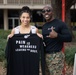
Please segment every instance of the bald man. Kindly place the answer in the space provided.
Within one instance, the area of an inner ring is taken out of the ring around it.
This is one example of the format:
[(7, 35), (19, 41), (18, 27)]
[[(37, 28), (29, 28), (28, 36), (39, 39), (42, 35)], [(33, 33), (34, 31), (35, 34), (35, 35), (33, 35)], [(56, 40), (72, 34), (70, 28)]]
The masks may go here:
[(43, 8), (42, 12), (43, 16), (46, 21), (46, 22), (43, 26), (42, 31), (43, 39), (46, 46), (45, 47), (45, 51), (46, 65), (46, 75), (63, 75), (62, 70), (63, 72), (64, 64), (64, 60), (65, 56), (63, 52), (62, 53), (63, 43), (66, 42), (71, 42), (72, 41), (72, 37), (70, 32), (66, 24), (60, 20), (54, 17), (53, 8), (52, 6), (48, 5), (47, 5)]

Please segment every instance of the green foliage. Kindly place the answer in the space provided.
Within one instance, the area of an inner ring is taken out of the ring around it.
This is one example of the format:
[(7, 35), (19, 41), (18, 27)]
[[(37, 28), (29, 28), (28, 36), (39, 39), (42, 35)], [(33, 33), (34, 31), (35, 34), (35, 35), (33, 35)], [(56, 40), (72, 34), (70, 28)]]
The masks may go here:
[(5, 56), (5, 52), (4, 54), (6, 44), (6, 40), (4, 39), (0, 39), (0, 61), (3, 61)]
[(73, 66), (74, 62), (74, 58), (76, 51), (76, 47), (67, 47), (65, 51), (65, 60), (68, 65)]
[(0, 61), (3, 61), (5, 58), (5, 50), (7, 39), (7, 37), (10, 32), (10, 29), (9, 31), (1, 30), (0, 31)]
[(10, 30), (0, 30), (0, 39), (7, 39), (8, 34), (10, 34)]
[(39, 33), (42, 34), (42, 30), (40, 29), (39, 28)]

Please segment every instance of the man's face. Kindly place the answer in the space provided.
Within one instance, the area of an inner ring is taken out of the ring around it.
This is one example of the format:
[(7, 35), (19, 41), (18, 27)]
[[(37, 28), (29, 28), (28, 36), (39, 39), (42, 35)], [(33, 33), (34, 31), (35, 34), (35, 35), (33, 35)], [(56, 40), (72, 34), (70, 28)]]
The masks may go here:
[(53, 13), (51, 8), (49, 7), (44, 7), (42, 11), (43, 17), (47, 20), (45, 21), (50, 21), (52, 19)]

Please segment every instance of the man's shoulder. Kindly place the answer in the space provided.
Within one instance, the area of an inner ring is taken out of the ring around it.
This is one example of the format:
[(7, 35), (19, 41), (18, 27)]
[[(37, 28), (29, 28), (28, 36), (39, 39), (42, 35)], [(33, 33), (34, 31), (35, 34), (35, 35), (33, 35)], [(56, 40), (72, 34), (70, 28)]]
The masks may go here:
[(60, 19), (56, 19), (57, 20), (55, 21), (61, 25), (65, 25), (67, 24)]

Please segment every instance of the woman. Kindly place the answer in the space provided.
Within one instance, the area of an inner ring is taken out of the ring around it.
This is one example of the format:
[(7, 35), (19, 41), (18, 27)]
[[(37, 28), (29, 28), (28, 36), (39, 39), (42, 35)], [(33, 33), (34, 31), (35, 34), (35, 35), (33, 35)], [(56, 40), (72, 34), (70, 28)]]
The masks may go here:
[[(44, 68), (45, 67), (44, 64), (45, 66), (44, 59), (44, 53), (43, 42), (41, 38), (38, 37), (42, 37), (41, 34), (38, 33), (38, 29), (34, 26), (32, 26), (30, 25), (31, 15), (31, 10), (28, 8), (30, 7), (24, 6), (21, 11), (20, 14), (20, 21), (22, 23), (18, 26), (12, 29), (11, 33), (8, 37), (10, 38), (8, 41), (6, 48), (5, 52), (6, 50), (7, 65), (7, 75), (39, 75), (39, 61), (40, 55), (41, 55), (42, 71), (42, 75), (45, 75)], [(33, 35), (29, 37), (29, 38), (28, 40), (25, 36), (29, 35), (27, 34), (36, 34), (38, 35)], [(18, 34), (16, 35), (13, 37), (11, 37), (15, 34)], [(39, 53), (41, 52), (41, 54)]]
[(34, 26), (30, 25), (31, 17), (31, 11), (29, 7), (25, 6), (24, 7), (23, 6), (19, 16), (20, 18), (20, 25), (12, 29), (11, 34), (8, 35), (8, 38), (10, 38), (15, 34), (22, 34), (31, 33), (36, 34), (40, 37), (42, 37), (42, 35), (38, 33), (38, 29)]

